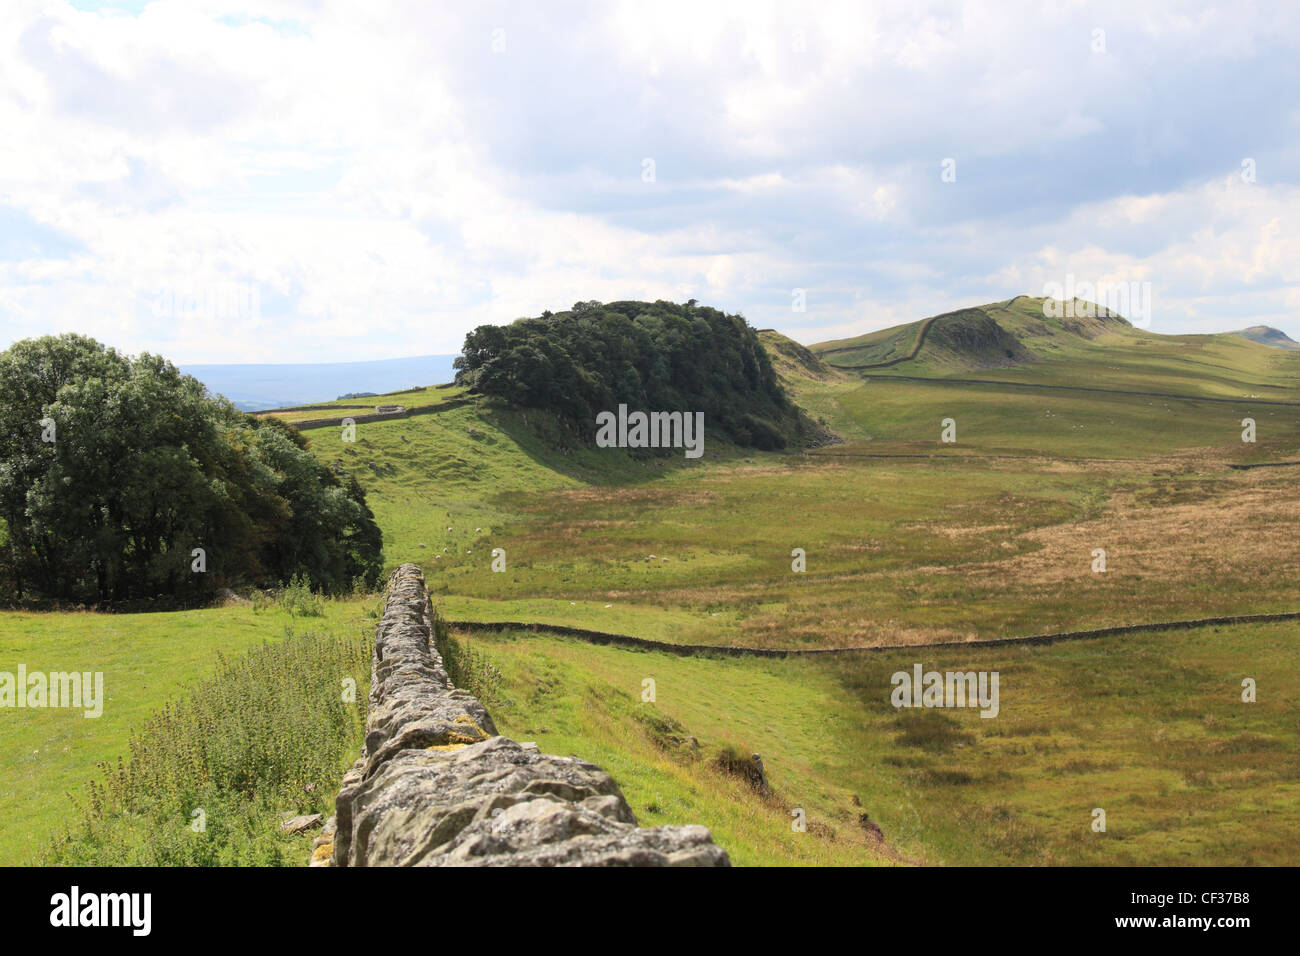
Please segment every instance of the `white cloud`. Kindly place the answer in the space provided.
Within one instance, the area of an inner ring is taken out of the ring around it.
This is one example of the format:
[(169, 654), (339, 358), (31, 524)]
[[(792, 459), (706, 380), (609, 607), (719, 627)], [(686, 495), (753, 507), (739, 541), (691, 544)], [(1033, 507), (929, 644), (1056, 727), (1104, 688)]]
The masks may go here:
[[(183, 362), (327, 360), (457, 351), (466, 329), (592, 298), (697, 298), (814, 341), (1039, 289), (1062, 273), (1150, 277), (1163, 307), (1153, 328), (1239, 327), (1244, 309), (1297, 335), (1297, 186), (1282, 178), (1296, 152), (1297, 123), (1276, 98), (1230, 95), (1232, 81), (1262, 93), (1296, 53), (1295, 16), (1283, 10), (1191, 9), (1179, 4), (974, 8), (956, 2), (878, 8), (854, 2), (619, 3), (540, 12), (527, 5), (482, 9), (332, 1), (155, 0), (138, 15), (80, 11), (58, 0), (12, 0), (0, 25), (0, 313), (6, 340), (53, 331), (82, 331), (131, 351), (148, 348)], [(150, 306), (160, 289), (215, 289), (234, 282), (258, 287), (260, 315), (160, 317)], [(29, 231), (28, 222), (49, 233), (40, 243), (22, 235), (6, 260), (6, 231)], [(790, 288), (809, 289), (809, 312), (790, 313)], [(1259, 183), (1241, 183), (1238, 163), (1258, 158)], [(958, 182), (940, 183), (939, 162), (958, 157)], [(1094, 25), (1107, 29), (1106, 54), (1089, 49)], [(642, 157), (656, 158), (657, 182), (640, 181)], [(505, 29), (506, 52), (491, 52), (494, 29)]]

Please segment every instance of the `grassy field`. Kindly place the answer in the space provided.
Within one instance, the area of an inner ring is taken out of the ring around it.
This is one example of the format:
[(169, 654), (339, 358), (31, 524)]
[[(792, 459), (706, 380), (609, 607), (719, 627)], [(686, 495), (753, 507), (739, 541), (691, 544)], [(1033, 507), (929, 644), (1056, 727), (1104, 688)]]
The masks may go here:
[[(597, 761), (615, 776), (643, 824), (696, 821), (706, 824), (739, 864), (976, 864), (1219, 865), (1296, 863), (1293, 831), (1300, 811), (1300, 656), (1291, 625), (1254, 626), (1081, 641), (1046, 647), (960, 649), (856, 655), (829, 661), (704, 659), (592, 646), (565, 639), (520, 635), (474, 635), (471, 643), (508, 677), (492, 711), (504, 734)], [(919, 663), (927, 670), (986, 670), (1000, 673), (1000, 712), (993, 720), (974, 710), (902, 710), (890, 707), (891, 675)], [(712, 764), (724, 744), (761, 755), (774, 793), (766, 799)], [(1241, 702), (1241, 681), (1248, 676), (1258, 682), (1258, 702)], [(859, 822), (864, 813), (884, 831), (884, 846), (871, 839)], [(807, 832), (792, 831), (790, 811), (799, 806), (807, 814)], [(1095, 808), (1106, 810), (1106, 833), (1091, 831)], [(655, 679), (656, 701), (641, 702), (642, 681)], [(700, 747), (666, 741), (664, 737), (695, 737)]]
[(0, 782), (0, 866), (33, 862), (46, 848), (51, 837), (74, 820), (74, 806), (69, 794), (84, 801), (85, 785), (96, 776), (96, 764), (125, 757), (128, 736), (167, 702), (183, 696), (186, 688), (215, 671), (219, 654), (232, 659), (266, 642), (283, 640), (287, 628), (358, 634), (373, 627), (372, 601), (327, 602), (323, 617), (294, 617), (274, 607), (256, 612), (248, 605), (193, 611), (147, 614), (51, 613), (0, 612), (0, 668), (14, 673), (21, 662), (31, 671), (102, 671), (105, 702), (100, 718), (86, 718), (79, 709), (4, 710), (4, 733), (0, 734), (0, 765), (5, 771)]
[(428, 386), (377, 396), (353, 398), (343, 398), (327, 402), (314, 403), (308, 407), (296, 407), (284, 410), (270, 410), (254, 413), (258, 417), (275, 417), (288, 422), (296, 422), (347, 415), (352, 412), (364, 415), (380, 405), (400, 405), (408, 409), (436, 407), (465, 396), (465, 389), (454, 385), (440, 386)]
[[(1057, 460), (1043, 451), (1089, 414), (1065, 401), (1038, 431), (1017, 432), (1015, 415), (970, 396), (958, 422), (986, 420), (990, 437), (982, 447), (972, 423), (952, 452), (935, 442), (856, 442), (797, 457), (714, 449), (702, 468), (667, 459), (645, 465), (586, 451), (567, 456), (515, 442), (498, 412), (470, 407), (403, 421), (368, 423), (354, 444), (336, 443), (331, 429), (309, 431), (318, 454), (334, 454), (360, 474), (385, 533), (387, 562), (420, 562), (453, 619), (548, 621), (691, 643), (731, 643), (755, 646), (849, 646), (967, 639), (1300, 607), (1300, 569), (1292, 542), (1300, 495), (1288, 469), (1231, 470), (1243, 443), (1197, 446), (1203, 435), (1186, 413), (1166, 422), (1125, 407), (1127, 431), (1075, 430), (1070, 452), (1081, 457), (1110, 449), (1120, 460)], [(920, 399), (891, 406), (857, 404), (853, 390), (840, 397), (841, 407), (900, 430)], [(1094, 574), (1092, 551), (1106, 549), (1108, 571)], [(505, 573), (490, 571), (495, 547), (506, 551)], [(794, 548), (806, 551), (807, 572), (792, 572)], [(1284, 458), (1296, 447), (1278, 441), (1263, 453)], [(935, 454), (943, 458), (869, 458), (873, 455)]]
[[(1241, 463), (1300, 459), (1300, 408), (1259, 404), (1258, 398), (1300, 401), (1293, 356), (1229, 337), (1156, 337), (1136, 330), (1035, 336), (1032, 300), (1015, 299), (991, 313), (1031, 344), (1034, 361), (1010, 368), (971, 368), (925, 352), (887, 372), (942, 377), (921, 383), (835, 368), (773, 332), (762, 337), (799, 402), (845, 440), (805, 454), (757, 453), (710, 441), (703, 459), (629, 457), (615, 450), (557, 448), (546, 416), (471, 402), (404, 419), (360, 424), (353, 443), (332, 427), (304, 431), (317, 455), (358, 475), (385, 536), (385, 564), (420, 563), (443, 615), (453, 620), (552, 622), (676, 642), (775, 647), (836, 647), (962, 641), (1131, 623), (1300, 609), (1300, 558), (1294, 546), (1300, 501), (1295, 469), (1234, 470)], [(1042, 647), (921, 649), (812, 660), (684, 658), (511, 633), (471, 639), (504, 673), (499, 699), (488, 703), (504, 733), (605, 765), (645, 823), (702, 822), (744, 864), (1295, 863), (1298, 650), (1291, 625), (1254, 626), (1147, 634)], [(7, 711), (0, 741), (0, 863), (27, 861), (68, 816), (67, 797), (94, 775), (94, 763), (122, 754), (130, 728), (212, 671), (218, 651), (230, 656), (283, 635), (285, 627), (372, 628), (366, 601), (328, 603), (324, 620), (292, 622), (282, 611), (231, 607), (176, 615), (0, 614), (0, 668), (104, 670), (109, 706), (97, 721), (58, 711)], [(1003, 710), (991, 721), (972, 711), (897, 711), (889, 706), (889, 675), (913, 666), (1000, 671)], [(722, 747), (762, 754), (775, 793), (766, 799), (716, 763)], [(913, 347), (915, 328), (876, 333), (826, 360), (839, 364)], [(1232, 402), (957, 383), (953, 377), (1183, 393)], [(414, 407), (466, 397), (457, 389), (429, 389), (381, 399)], [(1259, 703), (1240, 702), (1242, 678), (1258, 680)], [(1257, 420), (1258, 442), (1241, 442), (1241, 418)], [(940, 442), (941, 419), (956, 419), (957, 442)], [(640, 702), (643, 678), (656, 678), (657, 702)], [(1107, 833), (1089, 830), (1095, 807), (1107, 810)], [(791, 809), (807, 810), (808, 832), (791, 830)], [(885, 832), (882, 846), (861, 822), (864, 813)], [(492, 572), (493, 548), (505, 549), (506, 571)], [(791, 570), (794, 548), (805, 550), (806, 572)], [(1106, 572), (1093, 571), (1095, 549), (1106, 550)]]
[[(879, 453), (1040, 455), (1053, 458), (1097, 458), (1133, 461), (1196, 449), (1226, 463), (1277, 460), (1300, 449), (1300, 407), (1268, 406), (1243, 400), (1225, 403), (1086, 392), (1045, 391), (994, 385), (939, 384), (873, 379), (836, 397), (838, 402), (867, 436), (827, 452), (851, 450)], [(949, 417), (956, 423), (956, 442), (941, 443), (941, 422)], [(1242, 442), (1242, 419), (1250, 417), (1256, 422), (1256, 442)]]

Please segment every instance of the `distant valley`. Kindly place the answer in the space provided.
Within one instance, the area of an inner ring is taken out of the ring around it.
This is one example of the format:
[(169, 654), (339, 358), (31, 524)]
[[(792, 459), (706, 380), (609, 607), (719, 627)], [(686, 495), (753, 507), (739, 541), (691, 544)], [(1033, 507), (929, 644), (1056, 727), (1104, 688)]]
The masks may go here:
[(427, 355), (396, 359), (332, 363), (286, 364), (209, 364), (180, 366), (182, 371), (200, 380), (215, 394), (223, 395), (244, 411), (256, 411), (331, 400), (355, 393), (383, 394), (418, 384), (443, 383), (452, 380), (454, 355)]

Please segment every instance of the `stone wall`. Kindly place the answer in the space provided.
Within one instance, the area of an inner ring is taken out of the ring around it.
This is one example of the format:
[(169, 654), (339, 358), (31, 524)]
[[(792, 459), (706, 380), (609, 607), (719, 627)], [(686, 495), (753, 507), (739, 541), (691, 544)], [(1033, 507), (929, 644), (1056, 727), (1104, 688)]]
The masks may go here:
[[(403, 418), (427, 414), (435, 414), (472, 404), (473, 399), (451, 399), (441, 404), (408, 408), (401, 406), (356, 406), (369, 408), (376, 407), (397, 408), (395, 411), (304, 420), (286, 423), (299, 430), (311, 429), (330, 426), (339, 426), (348, 420), (355, 424)], [(332, 406), (337, 408), (350, 406)]]
[(433, 642), (434, 614), (422, 573), (416, 564), (405, 564), (391, 575), (385, 611), (377, 629), (366, 735), (362, 756), (344, 778), (331, 828), (332, 844), (321, 838), (314, 859), (335, 866), (418, 865), (729, 866), (729, 858), (703, 826), (640, 827), (613, 779), (598, 767), (577, 758), (542, 754), (535, 743), (519, 743), (499, 735), (485, 707), (469, 693), (453, 687)]
[[(498, 632), (525, 631), (574, 637), (589, 643), (655, 651), (683, 656), (780, 658), (795, 657), (828, 657), (956, 647), (967, 648), (972, 644), (987, 647), (1019, 645), (1045, 646), (1069, 641), (1093, 639), (1144, 633), (1300, 620), (1300, 611), (1267, 613), (1152, 622), (1012, 637), (899, 644), (877, 644), (821, 648), (759, 648), (743, 646), (681, 644), (542, 622), (484, 621), (445, 621), (456, 629), (471, 632)], [(873, 635), (869, 632), (861, 636), (871, 640)]]
[(287, 423), (300, 430), (330, 426), (339, 426), (346, 422), (356, 424), (400, 418), (408, 418), (411, 412), (403, 406), (364, 406), (370, 408), (389, 408), (393, 410), (380, 412), (376, 410), (366, 414), (355, 414), (326, 418), (309, 419)]

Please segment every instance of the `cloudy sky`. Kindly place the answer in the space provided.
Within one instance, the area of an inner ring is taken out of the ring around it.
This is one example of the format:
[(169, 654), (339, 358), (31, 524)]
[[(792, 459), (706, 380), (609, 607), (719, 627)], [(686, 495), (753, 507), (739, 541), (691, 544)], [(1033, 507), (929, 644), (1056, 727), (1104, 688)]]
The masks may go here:
[[(1067, 282), (1150, 282), (1153, 332), (1215, 331), (1269, 323), (1300, 339), (1300, 16), (1290, 4), (806, 2), (436, 3), (335, 0), (97, 2), (5, 0), (0, 10), (0, 343), (57, 331), (80, 331), (131, 352), (147, 349), (184, 363), (326, 361), (456, 352), (470, 327), (563, 308), (580, 299), (697, 299), (813, 343)], [(795, 311), (793, 289), (805, 289), (805, 311)]]

